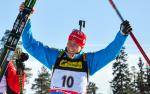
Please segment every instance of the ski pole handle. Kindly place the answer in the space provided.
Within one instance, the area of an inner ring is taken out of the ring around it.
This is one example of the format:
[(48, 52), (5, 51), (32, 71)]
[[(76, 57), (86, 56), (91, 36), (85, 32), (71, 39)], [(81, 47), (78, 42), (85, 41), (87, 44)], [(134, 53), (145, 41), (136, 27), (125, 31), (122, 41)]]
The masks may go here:
[[(130, 32), (130, 35), (132, 39), (140, 51), (144, 58), (147, 62), (149, 65), (150, 67), (150, 60), (146, 54), (141, 46), (132, 32)], [(110, 3), (113, 8), (116, 12), (121, 21), (123, 22), (124, 20), (121, 14), (114, 3), (113, 0), (109, 0)]]

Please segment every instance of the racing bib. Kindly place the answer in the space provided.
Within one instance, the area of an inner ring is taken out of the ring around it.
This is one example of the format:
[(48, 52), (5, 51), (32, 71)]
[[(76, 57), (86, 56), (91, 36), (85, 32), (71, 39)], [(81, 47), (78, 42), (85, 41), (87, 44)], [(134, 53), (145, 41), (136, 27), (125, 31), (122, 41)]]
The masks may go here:
[(78, 92), (78, 94), (85, 94), (86, 90), (87, 82), (87, 76), (86, 72), (78, 72), (67, 70), (55, 69), (55, 70), (52, 77), (51, 82), (51, 89), (59, 89), (71, 91)]

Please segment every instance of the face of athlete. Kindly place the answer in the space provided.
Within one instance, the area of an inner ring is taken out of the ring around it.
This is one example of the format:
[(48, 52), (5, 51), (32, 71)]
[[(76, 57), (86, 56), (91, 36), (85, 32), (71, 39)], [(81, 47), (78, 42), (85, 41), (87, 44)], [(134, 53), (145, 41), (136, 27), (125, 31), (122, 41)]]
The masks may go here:
[(72, 54), (72, 55), (80, 52), (82, 48), (74, 41), (70, 40), (68, 40), (67, 46), (67, 50), (68, 54)]

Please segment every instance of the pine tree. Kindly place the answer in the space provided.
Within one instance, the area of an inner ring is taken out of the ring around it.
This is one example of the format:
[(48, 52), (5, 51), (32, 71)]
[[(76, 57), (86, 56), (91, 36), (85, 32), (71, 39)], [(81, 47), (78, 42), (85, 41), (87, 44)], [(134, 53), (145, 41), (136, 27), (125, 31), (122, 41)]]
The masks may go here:
[(149, 94), (150, 92), (150, 67), (148, 65), (146, 66), (145, 79), (146, 80), (145, 87), (145, 94)]
[[(6, 43), (8, 37), (11, 31), (10, 30), (6, 30), (3, 37), (1, 38), (0, 43), (0, 48), (3, 48), (5, 43)], [(17, 47), (18, 45), (21, 46), (22, 45), (21, 41), (19, 41)]]
[(4, 34), (4, 35), (0, 41), (1, 41), (0, 46), (1, 44), (1, 48), (3, 48), (4, 44), (6, 41), (10, 32), (9, 30), (6, 30)]
[(25, 68), (26, 74), (26, 84), (29, 84), (29, 80), (33, 75), (31, 72), (32, 69), (30, 68)]
[(3, 37), (1, 38), (0, 43), (0, 54), (2, 54), (3, 48), (6, 41), (8, 37), (10, 31), (8, 30), (6, 30)]
[(141, 58), (139, 58), (139, 61), (138, 66), (140, 70), (137, 74), (137, 79), (136, 80), (137, 84), (136, 82), (137, 86), (137, 89), (139, 93), (140, 94), (145, 94), (145, 85), (144, 72), (144, 67), (143, 69), (144, 64), (145, 63), (143, 63)]
[(128, 68), (128, 64), (126, 63), (127, 59), (127, 55), (124, 50), (125, 50), (125, 48), (124, 46), (121, 50), (119, 55), (117, 56), (116, 60), (117, 61), (113, 63), (113, 73), (112, 73), (114, 77), (112, 81), (110, 82), (111, 84), (112, 89), (113, 93), (114, 94), (134, 94), (133, 91), (132, 87), (131, 89), (131, 84), (130, 73)]
[(98, 89), (98, 88), (94, 82), (89, 82), (87, 89), (87, 94), (96, 94), (96, 92)]
[[(25, 84), (26, 85), (30, 83), (29, 81), (30, 79), (33, 75), (31, 72), (32, 69), (31, 68), (27, 68), (26, 66), (25, 71), (26, 75)], [(27, 91), (25, 87), (24, 89), (24, 93)]]
[(136, 83), (137, 73), (136, 69), (137, 70), (134, 65), (133, 67), (132, 65), (131, 70), (131, 81), (132, 79), (131, 85), (133, 90), (135, 94), (137, 94), (137, 89), (136, 86), (137, 88)]
[[(6, 30), (3, 37), (1, 38), (0, 43), (0, 51), (1, 49), (0, 54), (3, 52), (4, 45), (6, 42), (9, 35), (11, 31), (10, 30)], [(23, 42), (19, 41), (17, 46), (16, 49), (18, 48), (21, 49), (22, 43)], [(16, 56), (14, 55), (13, 54), (12, 59), (16, 59), (14, 57)]]
[(39, 78), (35, 78), (34, 83), (35, 81), (34, 85), (33, 83), (31, 89), (36, 91), (35, 94), (49, 94), (50, 86), (50, 75), (46, 68), (43, 66), (42, 65), (41, 72), (39, 72), (38, 77)]

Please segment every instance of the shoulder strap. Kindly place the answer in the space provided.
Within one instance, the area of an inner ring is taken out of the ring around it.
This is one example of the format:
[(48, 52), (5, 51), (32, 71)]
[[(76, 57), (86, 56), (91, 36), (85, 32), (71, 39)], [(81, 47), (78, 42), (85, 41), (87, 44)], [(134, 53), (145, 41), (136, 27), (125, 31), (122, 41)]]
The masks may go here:
[(86, 59), (86, 53), (83, 53), (82, 58), (84, 62), (85, 64), (86, 62), (87, 74), (87, 80), (89, 83), (89, 70), (88, 65)]
[(86, 61), (86, 53), (83, 53), (83, 61)]
[(56, 67), (59, 60), (61, 59), (65, 52), (66, 51), (62, 49), (61, 51), (60, 49), (60, 52), (56, 60), (54, 65), (53, 66), (52, 71), (52, 75)]
[(65, 50), (60, 50), (60, 52), (57, 58), (61, 58), (65, 52)]

